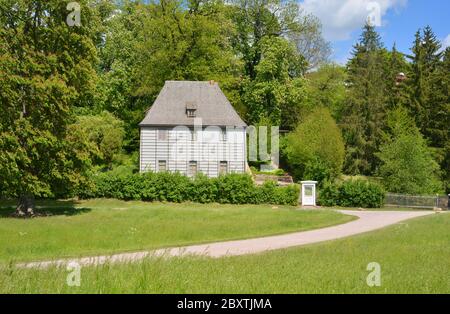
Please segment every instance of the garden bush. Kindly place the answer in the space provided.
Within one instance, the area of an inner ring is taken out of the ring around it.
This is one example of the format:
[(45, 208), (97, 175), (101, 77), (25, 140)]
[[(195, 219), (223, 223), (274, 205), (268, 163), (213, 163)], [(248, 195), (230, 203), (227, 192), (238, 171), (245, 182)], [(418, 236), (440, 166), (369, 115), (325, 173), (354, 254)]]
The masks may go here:
[(218, 197), (217, 201), (220, 203), (240, 204), (251, 203), (258, 203), (256, 191), (254, 184), (251, 177), (247, 175), (233, 174), (224, 176), (220, 176), (217, 180), (218, 192)]
[(182, 202), (189, 201), (201, 203), (248, 204), (263, 204), (298, 205), (299, 187), (295, 185), (284, 187), (279, 187), (273, 182), (267, 182), (262, 186), (256, 186), (250, 176), (245, 174), (231, 174), (214, 178), (208, 178), (204, 174), (200, 174), (194, 178), (189, 178), (181, 174), (165, 172), (166, 173), (152, 173), (119, 175), (108, 173), (97, 174), (91, 180), (91, 184), (85, 186), (76, 192), (77, 196), (84, 199), (95, 198), (113, 198), (125, 200), (141, 200), (145, 201)]
[(316, 108), (298, 125), (296, 129), (284, 138), (281, 144), (283, 155), (287, 162), (290, 168), (290, 172), (296, 180), (313, 180), (321, 182), (335, 178), (341, 173), (345, 156), (345, 144), (340, 129), (337, 125), (329, 110), (325, 108)]
[(359, 207), (366, 208), (379, 208), (383, 206), (385, 197), (385, 191), (380, 185), (363, 180), (353, 180), (340, 183), (326, 183), (320, 191), (319, 194), (319, 204), (323, 206)]

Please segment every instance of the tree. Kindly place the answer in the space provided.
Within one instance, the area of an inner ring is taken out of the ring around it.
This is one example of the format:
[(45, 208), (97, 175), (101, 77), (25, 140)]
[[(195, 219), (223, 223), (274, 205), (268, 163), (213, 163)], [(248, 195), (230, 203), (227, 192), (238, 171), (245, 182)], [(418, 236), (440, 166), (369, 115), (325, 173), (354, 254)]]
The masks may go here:
[(317, 180), (322, 182), (335, 177), (341, 173), (345, 154), (345, 148), (341, 132), (331, 115), (328, 109), (319, 107), (312, 112), (305, 120), (299, 124), (295, 131), (291, 133), (287, 136), (283, 151), (292, 172), (297, 179)]
[(18, 1), (0, 0), (0, 112), (0, 185), (7, 196), (19, 198), (16, 215), (32, 215), (34, 211), (34, 197), (52, 196), (60, 189), (70, 184), (77, 184), (81, 179), (86, 161), (83, 153), (77, 153), (67, 139), (67, 126), (73, 119), (73, 106), (87, 106), (95, 90), (96, 77), (94, 67), (96, 61), (95, 38), (98, 20), (92, 8), (87, 5), (87, 1), (77, 1), (81, 6), (81, 26), (69, 27), (66, 23), (68, 12), (66, 8), (67, 3), (56, 0), (24, 0)]
[(341, 121), (342, 117), (342, 114), (346, 98), (346, 88), (345, 84), (347, 79), (345, 68), (336, 64), (324, 64), (317, 70), (306, 75), (306, 92), (308, 101), (312, 107), (321, 106), (328, 108), (337, 121)]
[(448, 47), (444, 52), (441, 48), (441, 44), (430, 27), (428, 25), (421, 33), (420, 29), (416, 34), (416, 38), (412, 50), (412, 55), (409, 57), (411, 61), (411, 80), (408, 81), (410, 90), (410, 98), (409, 109), (416, 119), (416, 122), (422, 133), (438, 154), (441, 166), (443, 170), (443, 177), (445, 181), (449, 180), (450, 174), (449, 166), (450, 162), (450, 155), (449, 151), (450, 145), (450, 131), (449, 127), (450, 122), (449, 73), (450, 68), (449, 64), (450, 54)]
[(243, 92), (242, 99), (248, 110), (247, 120), (251, 123), (257, 124), (266, 118), (271, 121), (271, 125), (280, 125), (284, 128), (293, 128), (297, 123), (300, 114), (303, 95), (303, 79), (294, 77), (289, 74), (301, 71), (304, 64), (304, 59), (295, 50), (292, 44), (282, 38), (276, 37), (266, 37), (261, 44), (263, 57), (255, 69), (256, 75), (254, 80), (247, 79), (243, 84)]
[(429, 132), (433, 139), (434, 145), (437, 145), (439, 154), (441, 157), (441, 168), (443, 171), (443, 178), (446, 183), (447, 192), (450, 192), (450, 112), (450, 48), (447, 48), (444, 53), (443, 60), (439, 65), (434, 76), (433, 75), (434, 85), (432, 99), (433, 106), (430, 114), (432, 122), (430, 125)]
[(76, 122), (68, 127), (72, 142), (87, 142), (86, 144), (89, 148), (93, 165), (99, 165), (110, 169), (114, 158), (121, 152), (123, 145), (123, 140), (125, 133), (123, 126), (124, 123), (109, 112), (105, 111), (98, 115), (88, 116), (78, 116)]
[(386, 85), (389, 81), (386, 74), (387, 62), (387, 53), (378, 34), (373, 26), (366, 24), (359, 42), (354, 48), (353, 56), (347, 65), (348, 79), (347, 83), (348, 89), (347, 98), (343, 114), (342, 125), (347, 148), (345, 167), (347, 173), (371, 175), (377, 168), (378, 160), (375, 154), (378, 150), (381, 143), (381, 134), (384, 128), (384, 120), (387, 109)]
[(422, 33), (420, 30), (416, 33), (414, 45), (411, 50), (413, 54), (409, 58), (411, 61), (411, 77), (410, 81), (411, 95), (410, 110), (416, 120), (417, 125), (423, 134), (433, 142), (435, 142), (433, 137), (430, 133), (429, 127), (433, 122), (430, 116), (433, 108), (436, 104), (432, 102), (432, 96), (434, 92), (434, 82), (433, 77), (439, 65), (442, 56), (441, 49), (441, 45), (432, 30), (428, 25)]
[(139, 48), (143, 40), (143, 27), (146, 20), (151, 18), (148, 7), (138, 2), (126, 1), (120, 5), (103, 8), (102, 13), (104, 26), (102, 35), (103, 40), (97, 47), (100, 61), (98, 70), (99, 76), (98, 91), (95, 111), (85, 112), (81, 114), (97, 114), (104, 110), (109, 111), (124, 122), (125, 131), (125, 149), (129, 152), (137, 150), (139, 145), (139, 129), (138, 124), (142, 119), (145, 111), (151, 102), (152, 98), (137, 93), (140, 84), (141, 58), (141, 52)]
[(138, 93), (155, 96), (160, 90), (166, 80), (218, 80), (223, 88), (231, 84), (237, 79), (239, 71), (239, 60), (232, 52), (229, 40), (232, 29), (231, 23), (224, 15), (224, 5), (219, 1), (208, 1), (196, 0), (188, 1), (164, 0), (150, 4), (150, 15), (143, 26), (144, 38), (138, 50), (141, 54), (142, 66), (139, 74), (141, 78)]
[(279, 37), (286, 38), (293, 44), (296, 49), (298, 54), (302, 55), (312, 68), (327, 60), (331, 52), (329, 45), (322, 37), (322, 32), (320, 21), (313, 16), (305, 13), (300, 7), (297, 1), (291, 0), (286, 1), (276, 0), (233, 0), (229, 2), (228, 13), (236, 29), (232, 37), (232, 44), (238, 55), (242, 57), (244, 64), (244, 72), (251, 80), (255, 79), (257, 74), (256, 69), (263, 56), (262, 49), (262, 44), (265, 37)]
[(398, 106), (407, 106), (410, 100), (409, 95), (410, 93), (407, 82), (409, 78), (410, 67), (408, 63), (406, 62), (405, 57), (402, 53), (398, 51), (395, 44), (393, 45), (392, 51), (388, 53), (387, 69), (386, 86), (387, 102), (388, 100), (387, 106), (389, 109), (393, 109)]
[[(275, 0), (235, 0), (227, 2), (227, 15), (231, 20), (235, 30), (231, 35), (231, 42), (235, 53), (242, 61), (244, 66), (241, 84), (237, 85), (244, 109), (240, 112), (245, 113), (247, 123), (258, 124), (260, 120), (270, 119), (272, 125), (279, 125), (284, 129), (293, 130), (301, 117), (305, 97), (303, 77), (307, 70), (313, 68), (328, 59), (330, 53), (329, 44), (323, 39), (319, 20), (313, 16), (305, 13), (296, 1), (292, 0), (285, 1)], [(273, 70), (268, 67), (273, 66)]]
[(388, 119), (388, 125), (389, 131), (386, 136), (386, 143), (381, 146), (380, 150), (377, 154), (381, 161), (381, 165), (379, 170), (379, 174), (383, 179), (384, 184), (388, 191), (396, 193), (417, 194), (432, 194), (441, 192), (442, 188), (442, 184), (439, 180), (439, 165), (433, 158), (430, 150), (427, 146), (425, 140), (416, 126), (413, 119), (409, 116), (406, 109), (400, 107), (389, 113)]
[(306, 59), (308, 66), (308, 70), (313, 70), (327, 63), (332, 53), (331, 44), (325, 40), (322, 34), (322, 25), (319, 19), (313, 15), (307, 14), (303, 15), (301, 9), (300, 11), (301, 21), (299, 30), (295, 32), (291, 32), (288, 36), (289, 40), (296, 44), (298, 52)]

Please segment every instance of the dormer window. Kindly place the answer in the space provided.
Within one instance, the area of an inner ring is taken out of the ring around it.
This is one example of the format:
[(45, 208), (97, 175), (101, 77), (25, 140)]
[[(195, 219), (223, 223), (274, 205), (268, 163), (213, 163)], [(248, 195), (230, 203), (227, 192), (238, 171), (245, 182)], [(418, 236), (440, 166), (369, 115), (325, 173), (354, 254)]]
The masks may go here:
[(195, 103), (189, 102), (187, 103), (186, 104), (186, 113), (187, 117), (191, 118), (195, 118), (196, 116), (197, 107)]

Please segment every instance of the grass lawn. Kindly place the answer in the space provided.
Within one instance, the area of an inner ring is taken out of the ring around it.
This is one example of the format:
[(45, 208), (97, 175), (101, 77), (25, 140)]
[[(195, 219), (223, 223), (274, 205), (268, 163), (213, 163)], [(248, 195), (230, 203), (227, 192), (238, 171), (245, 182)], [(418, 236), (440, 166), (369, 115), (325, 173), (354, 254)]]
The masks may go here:
[[(39, 293), (171, 293), (450, 293), (450, 214), (438, 214), (408, 221), (379, 231), (330, 242), (254, 255), (216, 259), (204, 258), (150, 258), (143, 263), (83, 268), (81, 272), (81, 287), (70, 287), (66, 285), (66, 277), (68, 273), (65, 269), (31, 270), (19, 270), (11, 268), (0, 273), (0, 292)], [(381, 287), (368, 287), (365, 279), (369, 273), (366, 268), (371, 261), (381, 264)]]
[(25, 220), (7, 217), (13, 210), (12, 204), (0, 203), (0, 263), (58, 258), (95, 255), (116, 252), (131, 251), (225, 240), (246, 238), (292, 232), (324, 227), (347, 222), (355, 218), (329, 210), (315, 211), (300, 211), (288, 206), (252, 205), (239, 206), (212, 204), (205, 205), (193, 204), (170, 204), (120, 201), (103, 199), (78, 202), (62, 201), (47, 201), (38, 203), (40, 211), (52, 213), (52, 217), (44, 217)]

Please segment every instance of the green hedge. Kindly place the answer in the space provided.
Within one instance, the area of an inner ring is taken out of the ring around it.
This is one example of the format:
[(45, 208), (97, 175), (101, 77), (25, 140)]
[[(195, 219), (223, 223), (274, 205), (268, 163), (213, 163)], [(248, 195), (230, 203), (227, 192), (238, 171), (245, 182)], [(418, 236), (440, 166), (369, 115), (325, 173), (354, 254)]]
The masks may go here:
[(380, 185), (363, 180), (352, 180), (339, 183), (326, 183), (319, 193), (319, 197), (318, 201), (320, 205), (325, 206), (357, 207), (368, 208), (379, 208), (384, 205), (385, 195), (385, 191)]
[(114, 198), (124, 200), (163, 201), (178, 203), (188, 201), (203, 203), (210, 203), (214, 202), (228, 204), (266, 204), (289, 205), (298, 205), (299, 187), (295, 185), (284, 187), (279, 187), (273, 182), (267, 182), (262, 186), (256, 186), (249, 175), (237, 174), (232, 174), (215, 178), (209, 178), (201, 174), (192, 179), (178, 173), (164, 173), (153, 173), (122, 175), (113, 175), (105, 173), (94, 176), (90, 185), (80, 189), (75, 193), (78, 197), (86, 199), (91, 198)]

